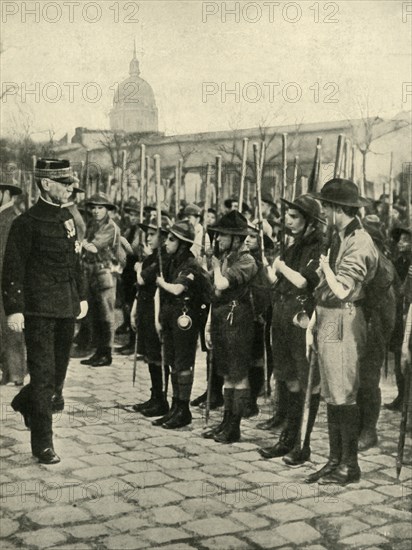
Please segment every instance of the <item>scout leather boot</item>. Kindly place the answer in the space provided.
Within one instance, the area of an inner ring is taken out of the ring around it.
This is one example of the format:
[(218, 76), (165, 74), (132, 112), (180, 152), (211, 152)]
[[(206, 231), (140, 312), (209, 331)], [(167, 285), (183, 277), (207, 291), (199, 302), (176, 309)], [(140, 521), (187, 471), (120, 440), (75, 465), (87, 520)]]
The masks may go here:
[(339, 421), (340, 422), (338, 411), (338, 407), (327, 404), (328, 429), (329, 439), (329, 455), (328, 462), (319, 470), (310, 475), (305, 479), (305, 483), (309, 484), (318, 482), (322, 478), (332, 473), (340, 464), (342, 453), (342, 445)]
[(177, 412), (178, 406), (178, 399), (174, 397), (173, 396), (171, 406), (169, 412), (160, 418), (157, 419), (152, 422), (152, 425), (157, 426), (161, 426), (166, 422), (171, 419), (176, 412)]
[(288, 391), (286, 386), (284, 382), (278, 381), (277, 393), (275, 407), (277, 412), (272, 417), (265, 421), (261, 422), (256, 425), (257, 428), (265, 430), (275, 430), (280, 427), (285, 423), (286, 419), (288, 400)]
[(340, 416), (340, 427), (342, 443), (342, 458), (339, 466), (335, 469), (327, 476), (322, 478), (320, 484), (327, 484), (332, 483), (344, 486), (350, 483), (359, 482), (361, 475), (361, 471), (358, 464), (358, 445), (359, 423), (359, 411), (357, 405), (351, 405), (347, 406), (342, 406), (338, 407)]
[(259, 454), (264, 458), (275, 458), (284, 456), (292, 450), (295, 443), (295, 438), (292, 433), (291, 435), (286, 428), (281, 434), (279, 440), (275, 445), (270, 447), (266, 447), (258, 449)]
[[(150, 407), (152, 406), (156, 398), (155, 392), (154, 391), (152, 387), (151, 390), (151, 397), (146, 401), (145, 402), (133, 405), (133, 410), (137, 412), (142, 412), (145, 408)], [(164, 414), (166, 413), (161, 413)]]
[(229, 412), (229, 417), (227, 422), (223, 429), (218, 433), (214, 436), (214, 440), (219, 443), (229, 444), (239, 441), (241, 436), (240, 432), (240, 428), (241, 416)]
[(300, 437), (298, 437), (295, 445), (291, 452), (287, 454), (283, 457), (283, 461), (290, 466), (298, 466), (309, 460), (311, 453), (310, 442), (310, 438), (316, 418), (319, 406), (320, 398), (320, 394), (312, 394), (310, 403), (309, 414), (306, 432), (302, 448), (300, 446)]
[(203, 433), (202, 432), (202, 437), (208, 439), (214, 439), (214, 437), (222, 432), (226, 426), (229, 420), (231, 414), (230, 411), (225, 410), (224, 413), (222, 421), (217, 425), (209, 429)]
[(161, 394), (155, 397), (150, 406), (148, 406), (142, 409), (141, 412), (145, 417), (152, 417), (164, 415), (169, 412), (169, 405), (165, 396), (162, 392)]
[(189, 425), (192, 421), (192, 416), (189, 407), (189, 401), (184, 401), (179, 399), (178, 402), (176, 411), (174, 415), (161, 426), (165, 429), (177, 429)]

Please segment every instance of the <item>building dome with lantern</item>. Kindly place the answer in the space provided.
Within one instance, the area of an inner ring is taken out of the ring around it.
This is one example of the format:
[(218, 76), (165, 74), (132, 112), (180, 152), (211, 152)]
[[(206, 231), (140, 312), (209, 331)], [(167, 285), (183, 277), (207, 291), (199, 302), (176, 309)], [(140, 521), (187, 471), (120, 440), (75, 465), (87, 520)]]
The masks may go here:
[(129, 66), (129, 77), (120, 83), (117, 88), (114, 97), (112, 110), (110, 112), (110, 124), (111, 130), (115, 132), (138, 133), (149, 133), (158, 132), (158, 111), (155, 98), (154, 93), (151, 87), (145, 80), (140, 77), (140, 71), (139, 62), (136, 56), (136, 47), (134, 47), (134, 54)]

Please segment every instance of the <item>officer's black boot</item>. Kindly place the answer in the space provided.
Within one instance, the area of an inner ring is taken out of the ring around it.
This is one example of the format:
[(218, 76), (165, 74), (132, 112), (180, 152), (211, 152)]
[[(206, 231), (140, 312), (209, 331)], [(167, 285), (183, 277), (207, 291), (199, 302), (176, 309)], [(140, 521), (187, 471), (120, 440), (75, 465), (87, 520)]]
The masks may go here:
[(361, 471), (358, 462), (358, 448), (359, 426), (359, 411), (357, 405), (338, 406), (340, 418), (340, 428), (342, 443), (342, 458), (339, 466), (335, 469), (327, 476), (322, 478), (320, 484), (327, 484), (332, 483), (344, 486), (350, 483), (358, 482), (361, 476)]
[(262, 457), (267, 458), (274, 458), (284, 456), (292, 450), (296, 442), (299, 431), (302, 412), (303, 396), (301, 392), (289, 392), (288, 401), (286, 427), (282, 432), (278, 441), (274, 446), (262, 448), (258, 450)]
[(152, 422), (152, 425), (157, 426), (161, 426), (172, 418), (176, 413), (178, 409), (179, 395), (179, 389), (178, 378), (177, 374), (171, 373), (170, 377), (172, 386), (173, 394), (171, 406), (168, 413)]
[(309, 460), (311, 452), (310, 443), (310, 438), (316, 418), (319, 406), (320, 394), (312, 394), (310, 404), (309, 414), (306, 432), (302, 448), (300, 445), (300, 438), (298, 438), (294, 447), (290, 452), (283, 457), (283, 461), (290, 466), (296, 466), (302, 464), (308, 460)]
[(286, 415), (288, 404), (288, 391), (286, 383), (278, 380), (277, 385), (276, 395), (275, 410), (275, 414), (267, 420), (263, 422), (257, 424), (256, 427), (261, 429), (268, 430), (275, 430), (284, 424), (286, 419)]
[(216, 442), (228, 444), (239, 441), (241, 436), (240, 427), (241, 420), (250, 398), (250, 391), (248, 387), (247, 389), (235, 389), (233, 395), (232, 413), (229, 415), (225, 425), (221, 431), (213, 437)]
[(257, 402), (259, 396), (264, 384), (264, 374), (263, 367), (251, 367), (248, 374), (250, 389), (250, 398), (249, 402), (246, 407), (244, 414), (244, 418), (250, 418), (259, 414), (259, 408)]
[(359, 451), (365, 451), (373, 447), (377, 446), (378, 442), (377, 430), (376, 429), (380, 411), (381, 401), (381, 393), (379, 388), (368, 388), (366, 389), (360, 389), (358, 395), (358, 401), (361, 414), (361, 432), (359, 438), (358, 447)]
[(327, 408), (328, 434), (329, 434), (329, 455), (328, 462), (319, 470), (308, 476), (305, 480), (305, 482), (310, 484), (318, 481), (325, 476), (327, 476), (333, 472), (340, 464), (342, 453), (342, 445), (340, 429), (340, 424), (339, 407), (330, 405), (328, 403)]
[(230, 417), (232, 412), (234, 391), (236, 391), (232, 388), (224, 388), (224, 413), (222, 421), (217, 425), (206, 431), (201, 435), (207, 439), (212, 439), (222, 431), (225, 427)]
[(174, 415), (162, 425), (163, 428), (168, 429), (177, 429), (189, 425), (192, 421), (192, 417), (189, 406), (190, 398), (193, 382), (193, 368), (186, 372), (177, 374), (178, 384), (178, 400), (177, 409)]

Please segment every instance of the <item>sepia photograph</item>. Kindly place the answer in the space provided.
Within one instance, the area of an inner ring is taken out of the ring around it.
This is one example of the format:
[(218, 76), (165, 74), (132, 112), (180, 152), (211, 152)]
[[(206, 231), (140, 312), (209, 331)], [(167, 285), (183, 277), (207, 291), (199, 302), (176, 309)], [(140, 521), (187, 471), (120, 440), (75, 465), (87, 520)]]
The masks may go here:
[(412, 540), (412, 1), (392, 0), (281, 1), (123, 0), (0, 0), (0, 546), (6, 550), (410, 550)]

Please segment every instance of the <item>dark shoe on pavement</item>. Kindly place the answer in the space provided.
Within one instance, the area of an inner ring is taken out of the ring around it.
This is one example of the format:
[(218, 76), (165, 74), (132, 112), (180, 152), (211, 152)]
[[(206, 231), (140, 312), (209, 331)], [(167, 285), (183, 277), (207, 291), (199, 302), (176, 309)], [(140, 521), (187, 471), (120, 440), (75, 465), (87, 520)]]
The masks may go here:
[(311, 474), (305, 479), (305, 483), (310, 484), (318, 482), (321, 478), (328, 477), (333, 471), (337, 469), (339, 465), (339, 461), (333, 459), (329, 459), (327, 463), (320, 469), (312, 474)]
[(402, 410), (402, 400), (401, 396), (398, 395), (392, 402), (384, 405), (384, 408), (388, 410), (393, 411), (401, 412)]
[(362, 431), (359, 437), (358, 446), (358, 451), (365, 451), (378, 445), (378, 438), (376, 430), (362, 430)]
[(178, 407), (178, 400), (175, 398), (172, 399), (172, 404), (168, 413), (152, 422), (152, 425), (157, 426), (161, 426), (165, 423), (170, 420), (177, 411)]
[(158, 417), (164, 415), (169, 412), (169, 404), (164, 397), (154, 399), (151, 405), (144, 408), (140, 411), (145, 417)]
[(38, 458), (39, 462), (39, 463), (49, 465), (59, 463), (61, 459), (60, 458), (55, 452), (52, 448), (47, 448), (34, 455)]
[(245, 410), (243, 414), (243, 417), (247, 419), (250, 418), (257, 416), (259, 413), (259, 408), (257, 404), (258, 403), (254, 403), (250, 402), (246, 406)]
[(343, 486), (351, 483), (355, 483), (359, 481), (361, 476), (361, 471), (358, 465), (354, 465), (354, 466), (341, 463), (329, 476), (323, 476), (319, 481), (320, 485), (337, 484)]
[(190, 405), (196, 407), (203, 403), (205, 403), (207, 399), (207, 391), (201, 395), (190, 402)]
[(237, 415), (231, 414), (226, 424), (222, 430), (214, 436), (214, 440), (219, 443), (227, 444), (234, 443), (240, 441), (241, 437), (240, 426), (241, 417)]
[(101, 367), (110, 366), (112, 363), (112, 356), (110, 355), (104, 355), (94, 361), (89, 365), (92, 367)]
[(206, 439), (214, 439), (215, 436), (222, 432), (230, 418), (231, 414), (229, 411), (224, 411), (224, 415), (221, 423), (209, 429), (202, 433), (202, 437)]
[(179, 400), (175, 414), (161, 426), (165, 429), (177, 429), (191, 424), (192, 420), (192, 416), (190, 411), (188, 402), (183, 402)]
[(54, 395), (52, 398), (52, 413), (56, 413), (64, 410), (65, 401), (62, 395)]
[(79, 362), (83, 365), (88, 365), (88, 366), (92, 365), (93, 362), (99, 359), (100, 359), (101, 355), (96, 352), (90, 357)]
[(285, 429), (281, 434), (278, 442), (274, 446), (262, 448), (258, 449), (259, 454), (264, 458), (270, 459), (284, 456), (292, 450), (295, 443), (293, 439), (289, 437), (288, 433)]
[(296, 466), (304, 464), (305, 462), (309, 460), (311, 453), (310, 447), (303, 447), (301, 450), (300, 446), (295, 446), (290, 452), (283, 456), (282, 460), (289, 466)]
[(133, 410), (136, 412), (141, 412), (146, 408), (152, 406), (152, 405), (155, 400), (153, 393), (152, 394), (150, 398), (150, 399), (142, 403), (139, 403), (132, 406)]

